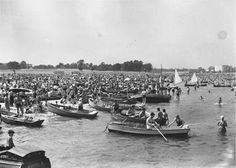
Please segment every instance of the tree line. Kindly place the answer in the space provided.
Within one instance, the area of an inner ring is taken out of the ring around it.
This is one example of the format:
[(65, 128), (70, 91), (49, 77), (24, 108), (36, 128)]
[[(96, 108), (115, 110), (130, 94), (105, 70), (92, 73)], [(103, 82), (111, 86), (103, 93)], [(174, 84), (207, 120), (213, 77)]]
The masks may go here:
[(22, 69), (31, 69), (29, 68), (36, 69), (51, 69), (55, 68), (60, 69), (77, 69), (81, 70), (85, 69), (89, 70), (108, 71), (142, 71), (149, 72), (153, 70), (153, 67), (151, 63), (143, 63), (142, 61), (136, 60), (127, 61), (122, 63), (108, 64), (107, 64), (104, 62), (102, 62), (98, 65), (96, 65), (92, 63), (87, 63), (82, 59), (78, 61), (73, 63), (61, 63), (61, 62), (54, 66), (52, 65), (46, 65), (42, 64), (38, 65), (27, 64), (26, 61), (16, 62), (18, 61), (11, 61), (7, 63), (0, 63), (0, 69), (9, 69), (13, 70)]

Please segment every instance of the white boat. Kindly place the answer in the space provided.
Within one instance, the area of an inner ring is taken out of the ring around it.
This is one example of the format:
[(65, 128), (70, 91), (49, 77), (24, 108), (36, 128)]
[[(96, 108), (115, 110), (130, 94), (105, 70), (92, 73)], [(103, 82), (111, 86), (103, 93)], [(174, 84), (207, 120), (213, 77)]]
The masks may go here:
[[(150, 129), (146, 129), (145, 127), (138, 127), (132, 126), (128, 124), (120, 122), (111, 122), (113, 123), (109, 123), (107, 127), (109, 131), (113, 131), (116, 132), (132, 134), (143, 135), (160, 135), (159, 131)], [(176, 126), (177, 127), (163, 127), (160, 130), (163, 135), (170, 135), (174, 136), (181, 135), (188, 135), (188, 133), (190, 130), (191, 129), (187, 126), (189, 125), (185, 125), (181, 128)]]

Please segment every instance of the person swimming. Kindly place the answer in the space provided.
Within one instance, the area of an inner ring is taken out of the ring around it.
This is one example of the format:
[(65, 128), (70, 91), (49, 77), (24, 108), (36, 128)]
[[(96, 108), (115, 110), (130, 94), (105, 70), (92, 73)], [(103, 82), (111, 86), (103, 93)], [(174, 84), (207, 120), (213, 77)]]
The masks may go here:
[(222, 104), (222, 98), (220, 96), (218, 103), (218, 104)]

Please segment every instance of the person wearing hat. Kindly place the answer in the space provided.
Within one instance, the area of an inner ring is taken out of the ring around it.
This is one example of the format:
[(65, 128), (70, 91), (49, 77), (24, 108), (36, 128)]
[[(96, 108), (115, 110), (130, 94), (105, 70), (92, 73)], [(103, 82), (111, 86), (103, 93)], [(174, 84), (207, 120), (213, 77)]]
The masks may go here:
[(15, 132), (13, 131), (15, 130), (10, 129), (9, 131), (8, 129), (8, 134), (9, 136), (6, 143), (6, 148), (5, 146), (6, 150), (13, 148), (14, 147), (15, 147), (13, 140), (13, 136)]
[(226, 120), (225, 120), (223, 115), (219, 117), (221, 118), (217, 125), (219, 126), (219, 132), (223, 134), (227, 133), (226, 132), (227, 123)]
[(149, 129), (155, 129), (155, 126), (157, 126), (157, 124), (154, 119), (155, 114), (154, 114), (152, 111), (150, 115), (146, 120), (146, 128)]
[(83, 105), (82, 98), (79, 98), (78, 105), (78, 111), (83, 111)]

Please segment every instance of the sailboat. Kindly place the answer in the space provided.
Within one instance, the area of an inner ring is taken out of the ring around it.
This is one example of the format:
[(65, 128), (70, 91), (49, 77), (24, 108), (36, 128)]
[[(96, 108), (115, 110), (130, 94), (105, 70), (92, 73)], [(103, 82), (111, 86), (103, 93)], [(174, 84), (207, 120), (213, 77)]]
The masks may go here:
[(183, 82), (182, 81), (182, 80), (177, 71), (176, 69), (175, 71), (174, 79), (173, 83), (170, 83), (169, 86), (170, 88), (174, 88), (179, 87), (177, 85)]
[(186, 80), (185, 86), (196, 86), (198, 81), (196, 74), (195, 72), (191, 78), (190, 82), (188, 84), (187, 82)]
[(182, 82), (182, 80), (179, 75), (176, 69), (175, 71), (174, 84), (174, 85), (178, 84)]

